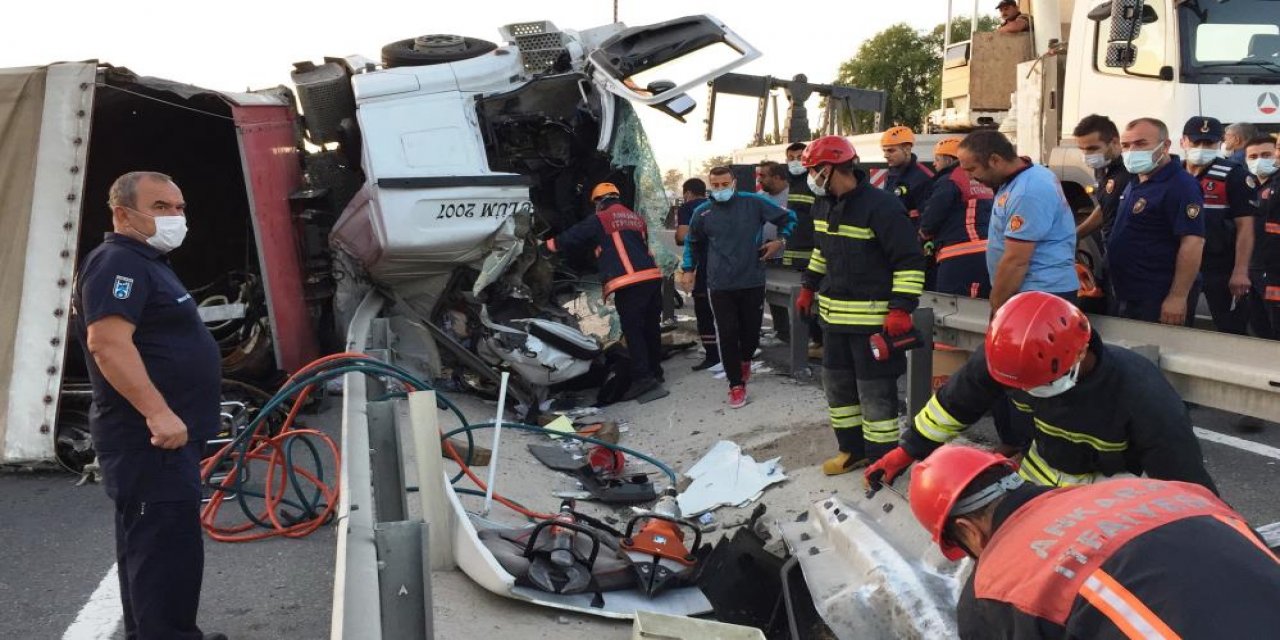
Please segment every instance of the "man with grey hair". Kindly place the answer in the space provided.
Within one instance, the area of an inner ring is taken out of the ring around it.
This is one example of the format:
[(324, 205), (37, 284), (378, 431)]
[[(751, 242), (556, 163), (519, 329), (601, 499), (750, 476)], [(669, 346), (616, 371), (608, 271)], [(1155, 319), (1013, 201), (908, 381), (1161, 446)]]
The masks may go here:
[(1223, 142), (1223, 149), (1226, 153), (1228, 159), (1243, 166), (1246, 164), (1245, 153), (1245, 148), (1248, 142), (1262, 135), (1260, 130), (1252, 123), (1238, 122), (1226, 127)]
[(218, 345), (200, 318), (196, 304), (168, 262), (167, 254), (181, 245), (186, 233), (185, 203), (181, 191), (167, 175), (153, 172), (132, 172), (120, 176), (110, 188), (109, 202), (114, 230), (81, 263), (74, 298), (77, 333), (84, 350), (93, 392), (90, 426), (106, 491), (115, 504), (116, 555), (126, 638), (134, 639), (227, 640), (223, 633), (204, 634), (196, 624), (204, 562), (201, 511), (200, 461), (205, 443), (219, 428), (221, 361)]

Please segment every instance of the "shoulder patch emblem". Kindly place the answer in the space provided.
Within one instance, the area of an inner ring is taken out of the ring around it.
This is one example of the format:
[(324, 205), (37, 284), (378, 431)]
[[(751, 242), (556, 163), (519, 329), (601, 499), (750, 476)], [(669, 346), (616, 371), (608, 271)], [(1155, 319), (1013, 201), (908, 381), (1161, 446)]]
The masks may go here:
[(117, 275), (114, 282), (113, 289), (113, 297), (123, 300), (128, 298), (131, 294), (134, 279), (119, 275)]
[(1133, 213), (1141, 213), (1145, 209), (1146, 203), (1145, 198), (1139, 198), (1134, 202), (1133, 209)]
[(1194, 220), (1200, 215), (1201, 211), (1201, 206), (1197, 204), (1188, 204), (1186, 208), (1186, 214), (1189, 219)]
[(1011, 216), (1008, 223), (1008, 227), (1011, 232), (1016, 232), (1022, 228), (1024, 224), (1024, 220), (1021, 215), (1016, 215)]
[(1110, 194), (1114, 192), (1116, 184), (1115, 179), (1108, 179), (1105, 185), (1105, 193)]

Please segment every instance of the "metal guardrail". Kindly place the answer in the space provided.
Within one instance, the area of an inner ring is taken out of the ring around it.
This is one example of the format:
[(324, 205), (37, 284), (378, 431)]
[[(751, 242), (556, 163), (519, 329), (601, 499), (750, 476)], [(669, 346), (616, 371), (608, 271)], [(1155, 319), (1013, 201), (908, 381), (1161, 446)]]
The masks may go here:
[[(1089, 320), (1106, 342), (1133, 349), (1155, 362), (1185, 400), (1204, 406), (1272, 421), (1280, 421), (1280, 342), (1249, 337), (1094, 315)], [(920, 308), (914, 315), (917, 326), (927, 335), (931, 326), (934, 341), (971, 351), (983, 343), (990, 314), (989, 301), (926, 291), (920, 301)], [(805, 323), (795, 310), (794, 303), (800, 288), (800, 274), (788, 270), (770, 269), (766, 286), (766, 298), (771, 307), (786, 307), (789, 327), (792, 373), (798, 377), (810, 377)], [(907, 404), (913, 416), (928, 399), (931, 370), (931, 344), (909, 353)]]
[[(403, 640), (432, 638), (432, 611), (427, 524), (420, 518), (409, 518), (400, 433), (395, 401), (381, 399), (388, 392), (382, 381), (355, 372), (344, 375), (342, 434), (341, 498), (337, 512), (338, 532), (331, 621), (331, 640)], [(387, 321), (377, 318), (385, 303), (381, 295), (371, 291), (360, 304), (348, 328), (347, 351), (362, 352), (389, 362)]]

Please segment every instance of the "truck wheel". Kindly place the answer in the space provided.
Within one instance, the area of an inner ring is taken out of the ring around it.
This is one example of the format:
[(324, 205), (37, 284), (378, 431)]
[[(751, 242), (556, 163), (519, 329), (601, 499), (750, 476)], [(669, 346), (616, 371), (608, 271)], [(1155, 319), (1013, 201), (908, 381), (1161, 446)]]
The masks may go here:
[(411, 66), (422, 66), (461, 61), (489, 53), (498, 47), (495, 43), (479, 39), (448, 34), (430, 34), (387, 44), (381, 50), (383, 65), (388, 68)]

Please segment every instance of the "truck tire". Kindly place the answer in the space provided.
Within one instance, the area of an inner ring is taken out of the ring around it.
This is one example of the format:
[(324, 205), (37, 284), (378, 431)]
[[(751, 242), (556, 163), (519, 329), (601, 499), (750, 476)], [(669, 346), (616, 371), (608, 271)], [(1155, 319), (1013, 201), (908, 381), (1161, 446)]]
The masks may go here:
[(497, 46), (495, 43), (475, 38), (446, 34), (431, 34), (386, 44), (381, 51), (383, 65), (387, 68), (430, 65), (455, 62), (480, 56), (495, 50)]

